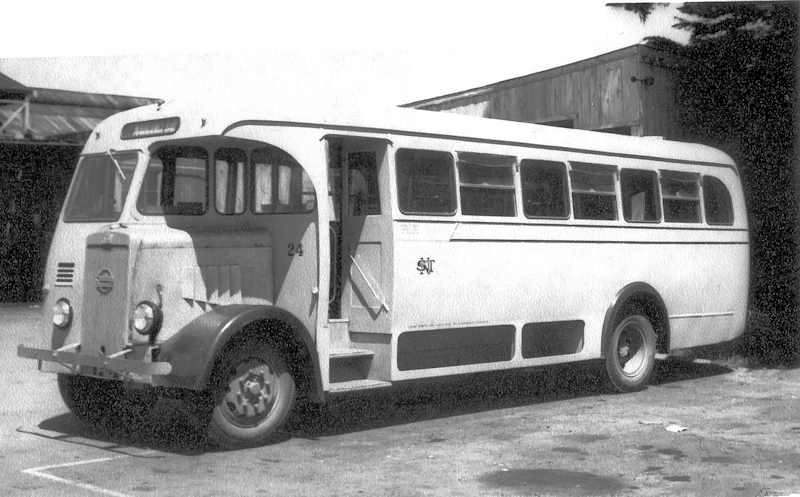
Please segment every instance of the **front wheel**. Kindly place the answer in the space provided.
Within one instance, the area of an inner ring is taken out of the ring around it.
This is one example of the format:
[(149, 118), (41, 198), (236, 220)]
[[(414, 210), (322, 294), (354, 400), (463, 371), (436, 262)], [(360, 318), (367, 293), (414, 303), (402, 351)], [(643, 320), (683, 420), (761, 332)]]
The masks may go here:
[(642, 315), (634, 314), (625, 317), (616, 325), (606, 343), (605, 358), (605, 367), (607, 379), (610, 387), (614, 390), (620, 392), (628, 392), (642, 389), (648, 382), (655, 364), (656, 335), (648, 318)]
[(225, 354), (217, 378), (217, 386), (214, 393), (215, 405), (212, 412), (208, 432), (210, 441), (223, 448), (238, 448), (249, 447), (266, 443), (284, 423), (294, 404), (296, 393), (295, 382), (283, 359), (267, 344), (260, 343), (253, 345), (236, 347)]

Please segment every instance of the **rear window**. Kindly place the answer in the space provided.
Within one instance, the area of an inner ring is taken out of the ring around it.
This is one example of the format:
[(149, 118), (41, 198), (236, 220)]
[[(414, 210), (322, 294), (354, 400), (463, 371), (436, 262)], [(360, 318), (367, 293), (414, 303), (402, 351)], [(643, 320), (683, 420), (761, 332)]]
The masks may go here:
[(514, 174), (513, 168), (516, 159), (514, 157), (458, 152), (458, 165), (461, 201), (461, 213), (467, 215), (498, 216), (516, 216), (515, 199)]
[(208, 166), (208, 156), (206, 150), (200, 147), (182, 147), (168, 146), (160, 149), (151, 155), (137, 204), (138, 211), (147, 215), (201, 215), (206, 212), (208, 192), (207, 170)]
[(617, 167), (605, 165), (572, 162), (570, 174), (574, 215), (575, 219), (617, 220), (617, 205), (615, 179)]
[(396, 156), (396, 163), (399, 209), (406, 214), (453, 215), (456, 209), (453, 162), (452, 156), (446, 152), (423, 150), (399, 149)]
[(711, 176), (703, 176), (703, 191), (706, 220), (708, 224), (719, 225), (729, 225), (733, 224), (733, 214), (731, 198), (729, 192), (721, 180)]

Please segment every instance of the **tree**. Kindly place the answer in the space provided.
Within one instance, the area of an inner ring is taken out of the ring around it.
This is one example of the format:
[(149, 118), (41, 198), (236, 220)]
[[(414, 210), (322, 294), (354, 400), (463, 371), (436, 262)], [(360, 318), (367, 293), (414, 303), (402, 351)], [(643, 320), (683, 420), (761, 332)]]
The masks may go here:
[[(676, 81), (675, 101), (681, 126), (693, 140), (719, 147), (733, 156), (739, 165), (748, 205), (751, 229), (751, 308), (759, 316), (766, 316), (766, 326), (751, 328), (744, 341), (745, 351), (767, 362), (792, 362), (800, 359), (800, 330), (798, 326), (798, 298), (800, 294), (798, 243), (798, 208), (797, 97), (798, 2), (753, 3), (687, 3), (678, 8), (680, 14), (674, 27), (690, 31), (691, 37), (685, 46), (667, 38), (649, 37), (644, 40), (647, 46), (669, 52), (675, 56), (674, 76)], [(654, 8), (655, 4), (637, 4), (637, 12), (644, 20)]]

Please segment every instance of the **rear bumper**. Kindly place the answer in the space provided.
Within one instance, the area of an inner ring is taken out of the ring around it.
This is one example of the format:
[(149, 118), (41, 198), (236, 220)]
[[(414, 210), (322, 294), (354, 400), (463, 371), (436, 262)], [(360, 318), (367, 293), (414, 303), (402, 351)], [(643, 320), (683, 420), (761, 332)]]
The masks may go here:
[(74, 352), (32, 348), (20, 345), (17, 352), (18, 357), (34, 359), (46, 362), (54, 362), (80, 373), (79, 367), (95, 368), (112, 372), (123, 377), (135, 375), (140, 376), (162, 376), (170, 374), (173, 366), (167, 362), (147, 362), (140, 360), (132, 360), (119, 357), (92, 356)]

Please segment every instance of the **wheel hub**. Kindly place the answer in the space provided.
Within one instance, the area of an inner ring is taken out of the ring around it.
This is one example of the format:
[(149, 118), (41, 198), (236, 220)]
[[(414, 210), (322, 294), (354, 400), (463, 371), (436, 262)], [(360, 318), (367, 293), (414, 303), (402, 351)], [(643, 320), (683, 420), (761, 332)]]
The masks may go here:
[(258, 424), (268, 415), (274, 405), (276, 393), (275, 388), (276, 377), (268, 365), (258, 362), (248, 362), (239, 366), (229, 380), (224, 401), (226, 409), (222, 412), (234, 423), (241, 426), (250, 427)]
[(644, 364), (645, 360), (644, 355), (644, 338), (638, 328), (632, 326), (628, 326), (621, 332), (618, 343), (617, 354), (620, 366), (625, 374), (630, 375), (635, 375)]

